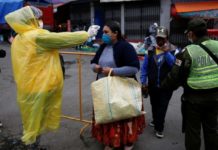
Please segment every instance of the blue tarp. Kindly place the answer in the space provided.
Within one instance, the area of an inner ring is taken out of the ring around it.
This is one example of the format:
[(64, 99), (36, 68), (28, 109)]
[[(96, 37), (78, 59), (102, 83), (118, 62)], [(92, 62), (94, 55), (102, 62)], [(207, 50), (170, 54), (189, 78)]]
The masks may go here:
[(46, 3), (54, 4), (65, 3), (72, 1), (74, 0), (26, 0), (29, 2), (33, 2)]
[(6, 23), (4, 17), (6, 15), (9, 13), (14, 11), (22, 7), (23, 7), (23, 0), (0, 0), (0, 24), (2, 24)]
[(25, 0), (28, 2), (43, 3), (47, 3), (47, 4), (51, 3), (51, 0)]

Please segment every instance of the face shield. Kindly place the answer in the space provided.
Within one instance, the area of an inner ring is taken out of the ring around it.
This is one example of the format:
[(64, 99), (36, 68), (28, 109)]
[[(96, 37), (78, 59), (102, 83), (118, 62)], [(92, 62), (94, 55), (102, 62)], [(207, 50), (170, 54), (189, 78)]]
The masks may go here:
[(40, 19), (41, 18), (43, 14), (41, 10), (33, 6), (30, 6), (31, 9), (36, 19)]
[(43, 14), (41, 10), (33, 6), (30, 6), (31, 9), (35, 17), (38, 21), (38, 24), (40, 28), (43, 28), (43, 23), (42, 19), (41, 19)]

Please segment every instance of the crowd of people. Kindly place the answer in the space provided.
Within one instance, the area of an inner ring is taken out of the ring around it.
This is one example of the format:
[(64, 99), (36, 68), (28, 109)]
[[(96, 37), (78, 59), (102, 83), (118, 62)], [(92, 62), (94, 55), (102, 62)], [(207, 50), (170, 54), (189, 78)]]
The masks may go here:
[[(140, 70), (140, 82), (142, 86), (142, 93), (145, 97), (149, 96), (152, 110), (152, 119), (148, 124), (154, 128), (155, 136), (159, 138), (164, 138), (164, 124), (168, 106), (174, 90), (181, 86), (185, 89), (182, 98), (183, 130), (185, 134), (185, 144), (186, 150), (200, 150), (201, 142), (201, 125), (203, 129), (205, 146), (205, 150), (218, 150), (218, 69), (217, 65), (218, 41), (209, 39), (207, 35), (207, 24), (203, 19), (195, 18), (189, 22), (185, 33), (191, 44), (187, 46), (177, 54), (175, 55), (176, 48), (168, 40), (169, 33), (165, 27), (154, 24), (150, 30), (152, 32), (145, 41), (147, 52), (144, 58), (143, 64), (140, 66), (139, 60), (133, 46), (122, 37), (119, 23), (115, 21), (109, 21), (103, 26), (102, 44), (91, 61), (91, 68), (97, 75), (97, 80), (107, 77), (110, 71), (112, 76), (127, 77), (137, 80), (136, 75)], [(88, 31), (66, 32), (60, 32), (58, 33), (50, 32), (40, 27), (40, 21), (43, 14), (40, 10), (34, 7), (26, 6), (5, 16), (7, 22), (10, 26), (17, 34), (12, 43), (11, 48), (11, 55), (14, 77), (17, 86), (17, 99), (21, 112), (23, 127), (23, 133), (22, 140), (26, 145), (33, 146), (38, 141), (41, 134), (47, 131), (58, 129), (60, 122), (62, 97), (63, 83), (63, 76), (58, 49), (79, 45), (97, 34), (99, 27), (91, 27)], [(95, 124), (95, 115), (93, 112), (92, 127), (92, 135), (96, 140), (105, 145), (105, 150), (122, 147), (126, 150), (130, 150), (134, 148), (134, 144), (146, 126), (145, 116), (143, 114), (138, 116), (103, 124)], [(142, 104), (141, 110), (144, 109)]]

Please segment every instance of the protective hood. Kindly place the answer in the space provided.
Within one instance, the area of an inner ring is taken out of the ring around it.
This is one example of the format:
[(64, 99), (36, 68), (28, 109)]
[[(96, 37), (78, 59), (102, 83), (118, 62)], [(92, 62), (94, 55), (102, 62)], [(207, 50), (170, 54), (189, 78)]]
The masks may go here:
[(39, 28), (38, 21), (34, 16), (32, 9), (28, 6), (6, 15), (6, 20), (11, 27), (18, 33), (14, 39), (11, 46), (11, 56), (14, 80), (16, 84), (17, 92), (17, 99), (20, 109), (22, 118), (23, 132), (22, 141), (26, 144), (30, 144), (34, 143), (39, 135), (48, 131), (57, 130), (59, 126), (61, 114), (62, 95), (63, 85), (63, 74), (59, 56), (58, 49), (67, 48), (82, 44), (88, 39), (89, 35), (86, 31), (68, 32), (50, 32), (47, 30)]
[(5, 16), (5, 20), (16, 33), (21, 34), (28, 31), (39, 28), (38, 20), (35, 17), (30, 7), (28, 6), (26, 6), (16, 11), (12, 12)]

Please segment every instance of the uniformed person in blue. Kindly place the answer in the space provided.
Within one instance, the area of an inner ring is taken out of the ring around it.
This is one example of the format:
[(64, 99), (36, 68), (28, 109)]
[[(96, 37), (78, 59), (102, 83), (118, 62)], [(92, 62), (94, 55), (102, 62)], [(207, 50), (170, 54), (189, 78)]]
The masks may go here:
[(203, 19), (199, 18), (195, 18), (188, 22), (188, 27), (185, 33), (192, 44), (185, 47), (180, 54), (178, 54), (175, 64), (165, 80), (161, 83), (163, 88), (168, 88), (175, 89), (179, 87), (179, 86), (183, 86), (184, 90), (182, 97), (182, 107), (183, 121), (185, 136), (185, 144), (186, 150), (200, 150), (201, 144), (201, 126), (203, 129), (205, 148), (205, 150), (218, 150), (218, 65), (210, 55), (199, 45), (201, 44), (205, 46), (217, 57), (218, 55), (218, 41), (210, 39), (207, 35), (207, 24)]

